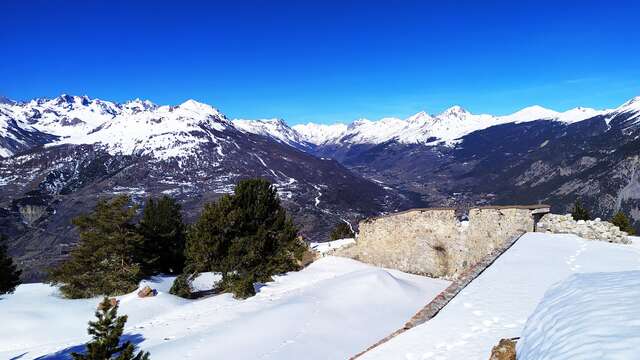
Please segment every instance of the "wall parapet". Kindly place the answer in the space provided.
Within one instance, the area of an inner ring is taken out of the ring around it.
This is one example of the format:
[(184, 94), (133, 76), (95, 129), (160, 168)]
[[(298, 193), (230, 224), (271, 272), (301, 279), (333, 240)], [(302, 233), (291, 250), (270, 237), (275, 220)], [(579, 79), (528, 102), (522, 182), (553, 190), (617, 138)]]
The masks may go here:
[(367, 219), (359, 223), (360, 231), (355, 245), (346, 249), (339, 249), (336, 254), (349, 257), (375, 265), (428, 276), (450, 279), (455, 279), (467, 269), (476, 264), (497, 248), (502, 247), (507, 240), (521, 233), (534, 231), (537, 214), (548, 212), (549, 205), (509, 205), (505, 206), (485, 206), (468, 209), (468, 221), (459, 221), (455, 208), (437, 208), (415, 209)]
[(574, 220), (571, 214), (562, 215), (554, 214), (546, 214), (539, 221), (536, 231), (541, 232), (561, 233), (574, 234), (586, 239), (593, 240), (600, 240), (615, 243), (629, 244), (630, 242), (626, 232), (622, 231), (615, 225), (609, 222), (603, 221), (599, 219), (591, 220)]

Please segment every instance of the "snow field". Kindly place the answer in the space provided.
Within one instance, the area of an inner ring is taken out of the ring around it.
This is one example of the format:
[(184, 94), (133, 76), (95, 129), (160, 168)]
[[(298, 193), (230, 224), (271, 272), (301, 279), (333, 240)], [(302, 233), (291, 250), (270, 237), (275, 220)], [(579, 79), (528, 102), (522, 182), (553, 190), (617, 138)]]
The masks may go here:
[[(273, 282), (263, 285), (256, 296), (243, 301), (237, 300), (226, 294), (195, 300), (180, 299), (167, 293), (173, 278), (155, 278), (148, 281), (159, 291), (157, 297), (141, 299), (133, 293), (120, 297), (120, 313), (129, 315), (125, 334), (145, 350), (150, 351), (153, 359), (310, 359), (344, 359), (360, 351), (399, 327), (421, 307), (446, 287), (450, 282), (374, 267), (349, 259), (327, 256), (315, 262), (303, 270), (276, 277)], [(91, 320), (99, 299), (67, 300), (59, 298), (55, 288), (42, 284), (20, 285), (15, 294), (2, 297), (0, 301), (0, 318), (13, 325), (0, 328), (0, 358), (11, 358), (19, 356), (21, 360), (38, 358), (63, 359), (73, 349), (77, 350), (90, 338), (86, 334), (87, 321)]]
[(489, 358), (491, 349), (500, 339), (520, 336), (525, 323), (549, 287), (575, 273), (628, 271), (640, 269), (640, 246), (636, 238), (633, 245), (610, 244), (605, 242), (584, 240), (574, 235), (556, 235), (541, 233), (528, 233), (460, 293), (433, 319), (408, 331), (365, 354), (361, 359), (405, 359), (410, 360), (435, 359), (485, 360)]
[(548, 290), (541, 302), (527, 321), (522, 333), (522, 339), (517, 343), (518, 360), (621, 359), (636, 359), (640, 357), (640, 307), (637, 302), (640, 297), (640, 271), (627, 271), (606, 273), (580, 273), (572, 275), (567, 279)]

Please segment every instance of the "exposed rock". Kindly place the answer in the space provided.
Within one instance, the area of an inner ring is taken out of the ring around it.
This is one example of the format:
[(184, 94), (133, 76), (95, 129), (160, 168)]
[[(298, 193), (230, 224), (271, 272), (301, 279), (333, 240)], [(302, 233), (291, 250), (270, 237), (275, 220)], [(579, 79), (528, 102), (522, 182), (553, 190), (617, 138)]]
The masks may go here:
[(501, 339), (498, 344), (492, 348), (491, 356), (489, 360), (516, 360), (516, 339)]
[(137, 292), (138, 297), (142, 298), (155, 296), (157, 293), (157, 291), (149, 286), (147, 285)]
[(598, 240), (616, 243), (629, 244), (630, 240), (627, 237), (628, 234), (611, 223), (602, 220), (598, 218), (594, 220), (581, 220), (575, 221), (570, 214), (563, 215), (553, 214), (547, 214), (542, 217), (537, 225), (536, 231), (543, 232), (574, 234), (586, 239), (593, 240)]
[[(120, 301), (115, 298), (109, 298), (109, 302), (112, 308), (118, 305)], [(100, 302), (97, 307), (97, 310), (103, 310), (102, 302)]]

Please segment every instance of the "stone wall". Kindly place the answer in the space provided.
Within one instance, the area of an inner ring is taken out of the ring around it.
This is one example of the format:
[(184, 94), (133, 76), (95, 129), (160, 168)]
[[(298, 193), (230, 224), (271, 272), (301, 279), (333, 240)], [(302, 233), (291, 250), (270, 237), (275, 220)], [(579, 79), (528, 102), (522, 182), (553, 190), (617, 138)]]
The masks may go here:
[(350, 257), (373, 265), (397, 269), (408, 272), (451, 279), (455, 278), (466, 269), (475, 264), (510, 239), (522, 233), (534, 230), (534, 211), (548, 211), (548, 206), (513, 206), (509, 207), (486, 207), (469, 209), (468, 221), (459, 222), (454, 208), (417, 209), (365, 220), (360, 223), (357, 241), (354, 246), (336, 251), (337, 255)]
[(583, 221), (583, 220), (575, 221), (570, 214), (563, 215), (551, 214), (546, 214), (540, 220), (537, 227), (537, 232), (546, 232), (574, 234), (586, 239), (608, 241), (608, 242), (617, 243), (629, 244), (630, 240), (627, 237), (627, 233), (622, 231), (616, 226), (608, 222), (599, 219)]

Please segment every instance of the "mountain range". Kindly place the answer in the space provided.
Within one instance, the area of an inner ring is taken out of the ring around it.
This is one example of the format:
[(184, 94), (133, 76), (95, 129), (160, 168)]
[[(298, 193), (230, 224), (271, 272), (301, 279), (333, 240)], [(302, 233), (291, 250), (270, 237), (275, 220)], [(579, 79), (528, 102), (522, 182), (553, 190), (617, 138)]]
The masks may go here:
[(176, 106), (160, 106), (139, 98), (122, 104), (83, 96), (62, 95), (53, 99), (34, 99), (25, 103), (0, 98), (0, 231), (10, 237), (10, 252), (18, 258), (27, 280), (40, 279), (45, 268), (60, 259), (78, 239), (69, 219), (91, 209), (100, 198), (126, 192), (140, 205), (147, 196), (172, 195), (181, 201), (188, 221), (196, 217), (202, 204), (232, 190), (239, 178), (264, 177), (275, 183), (282, 200), (307, 240), (324, 241), (330, 229), (341, 220), (353, 224), (366, 216), (424, 206), (465, 206), (482, 204), (551, 202), (555, 211), (566, 212), (575, 199), (580, 198), (596, 216), (608, 217), (618, 210), (625, 210), (637, 224), (640, 219), (640, 183), (636, 172), (640, 150), (640, 96), (610, 110), (577, 108), (561, 113), (535, 105), (506, 116), (473, 114), (456, 105), (435, 116), (422, 111), (407, 118), (360, 119), (350, 124), (307, 124), (290, 127), (281, 119), (231, 120), (212, 106), (191, 100)]

